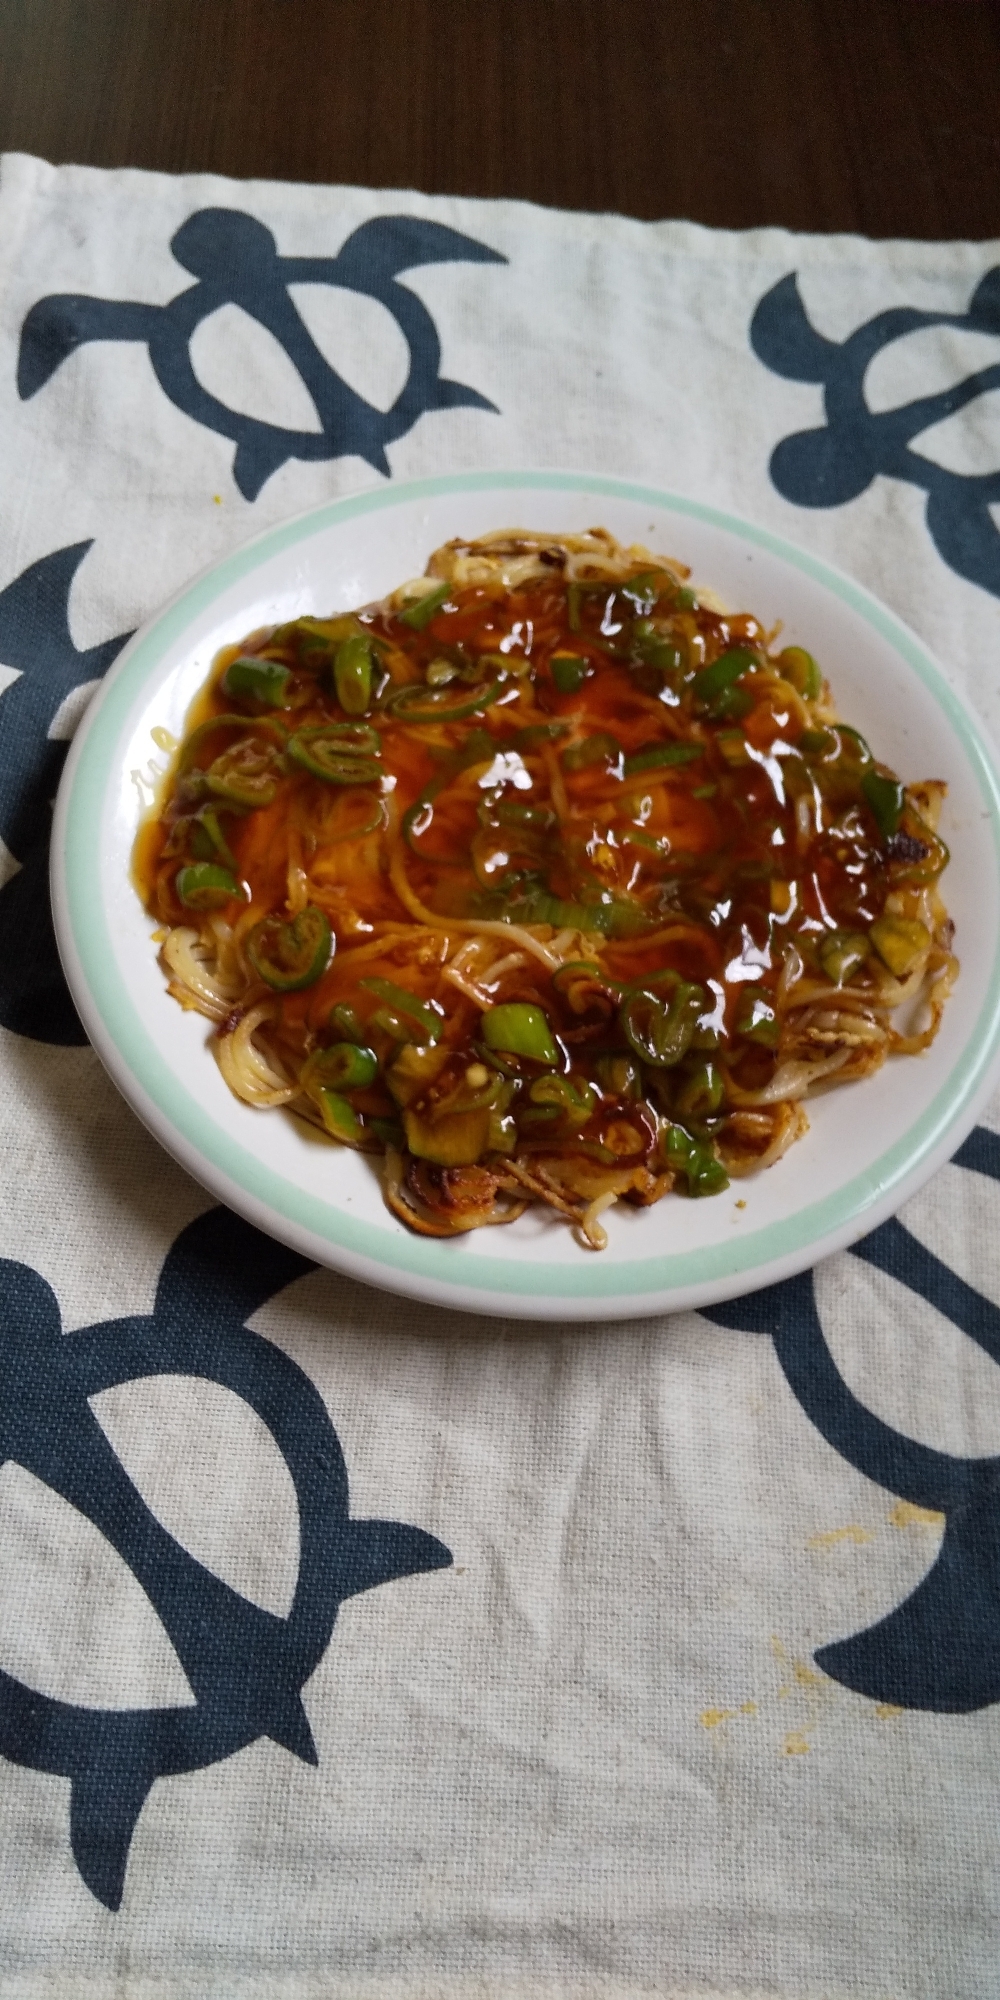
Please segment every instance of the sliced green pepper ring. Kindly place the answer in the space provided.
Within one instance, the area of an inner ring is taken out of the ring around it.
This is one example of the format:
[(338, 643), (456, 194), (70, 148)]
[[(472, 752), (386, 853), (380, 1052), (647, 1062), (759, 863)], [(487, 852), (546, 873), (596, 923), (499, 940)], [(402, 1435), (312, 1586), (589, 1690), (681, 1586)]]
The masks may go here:
[(656, 1068), (670, 1068), (677, 1064), (689, 1049), (706, 1002), (705, 992), (701, 986), (684, 981), (678, 973), (668, 969), (631, 986), (623, 996), (619, 1012), (619, 1026), (635, 1053), (645, 1062)]
[(218, 864), (207, 862), (196, 862), (180, 868), (175, 879), (175, 886), (181, 902), (187, 907), (202, 910), (219, 908), (235, 897), (244, 897), (245, 891), (229, 869)]
[(299, 730), (288, 740), (287, 755), (298, 766), (324, 782), (340, 785), (359, 785), (372, 782), (381, 776), (381, 767), (377, 760), (381, 750), (380, 737), (372, 727), (359, 723), (329, 723)]
[(286, 730), (271, 717), (251, 717), (225, 712), (210, 719), (196, 728), (184, 744), (178, 764), (178, 776), (192, 770), (198, 754), (205, 743), (218, 730), (236, 730), (251, 739), (262, 734), (270, 737), (277, 746), (283, 747), (286, 740)]
[(334, 679), (336, 695), (341, 707), (348, 715), (363, 715), (371, 703), (375, 657), (372, 641), (367, 635), (355, 634), (346, 639), (338, 646), (334, 661)]
[(203, 774), (204, 782), (210, 792), (223, 803), (240, 808), (254, 809), (270, 805), (276, 796), (279, 782), (285, 770), (282, 752), (273, 743), (262, 743), (251, 737), (226, 747)]
[(266, 917), (251, 929), (246, 939), (246, 952), (254, 971), (271, 987), (280, 992), (298, 991), (315, 983), (324, 973), (332, 955), (334, 941), (326, 913), (314, 905), (308, 906), (288, 922), (274, 915)]
[(862, 792), (871, 810), (882, 835), (891, 839), (898, 831), (905, 803), (905, 790), (903, 784), (894, 778), (883, 775), (875, 769), (866, 769), (861, 782)]
[(406, 609), (398, 614), (401, 623), (416, 631), (422, 631), (448, 600), (450, 589), (449, 583), (442, 583), (429, 591)]
[(559, 1055), (546, 1015), (540, 1007), (531, 1003), (511, 1002), (485, 1009), (482, 1019), (483, 1038), (487, 1047), (504, 1053), (520, 1055), (554, 1066), (559, 1062)]
[(290, 674), (290, 668), (275, 661), (250, 655), (241, 655), (232, 661), (224, 674), (221, 685), (224, 693), (232, 698), (253, 700), (268, 708), (279, 708), (284, 706)]
[(395, 719), (412, 724), (444, 723), (462, 720), (483, 712), (497, 700), (507, 683), (500, 677), (471, 689), (451, 684), (432, 688), (422, 684), (411, 684), (397, 691), (387, 704), (387, 710)]
[(393, 1010), (421, 1028), (424, 1044), (432, 1044), (438, 1041), (444, 1026), (444, 1016), (426, 1003), (393, 982), (377, 975), (360, 980), (361, 987), (371, 992)]
[(337, 1091), (344, 1091), (366, 1088), (372, 1084), (378, 1072), (377, 1058), (368, 1047), (348, 1041), (340, 1041), (324, 1049), (316, 1051), (305, 1064), (300, 1076), (301, 1085), (308, 1091), (322, 1087)]

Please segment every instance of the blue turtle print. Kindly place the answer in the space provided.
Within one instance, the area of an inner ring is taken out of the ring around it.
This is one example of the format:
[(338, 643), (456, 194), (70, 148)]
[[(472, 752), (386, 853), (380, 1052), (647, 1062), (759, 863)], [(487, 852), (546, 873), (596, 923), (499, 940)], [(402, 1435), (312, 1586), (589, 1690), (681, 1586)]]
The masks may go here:
[[(747, 1297), (705, 1310), (705, 1316), (723, 1327), (770, 1334), (787, 1381), (807, 1416), (834, 1450), (870, 1479), (909, 1502), (946, 1514), (942, 1545), (930, 1572), (903, 1603), (870, 1629), (822, 1647), (814, 1658), (828, 1676), (871, 1698), (913, 1709), (963, 1714), (1000, 1701), (1000, 1456), (963, 1459), (925, 1446), (898, 1433), (865, 1408), (840, 1376), (825, 1341), (815, 1303), (812, 1274), (807, 1272)], [(891, 1219), (854, 1246), (852, 1254), (890, 1275), (936, 1307), (1000, 1366), (1000, 1310), (924, 1247), (898, 1219)], [(1000, 1181), (1000, 1137), (977, 1127), (956, 1155), (955, 1164)]]
[(0, 593), (0, 662), (19, 674), (0, 694), (0, 838), (21, 867), (0, 889), (0, 1024), (10, 1031), (48, 1043), (79, 1044), (86, 1039), (61, 972), (52, 925), (48, 885), (51, 808), (68, 744), (50, 738), (48, 731), (67, 696), (79, 686), (102, 677), (130, 635), (125, 632), (90, 649), (77, 650), (70, 632), (68, 610), (70, 587), (92, 543), (85, 541), (59, 549), (35, 562)]
[(990, 511), (1000, 500), (1000, 468), (984, 475), (960, 474), (937, 465), (910, 447), (921, 432), (1000, 386), (1000, 361), (977, 371), (951, 388), (881, 413), (870, 410), (864, 392), (865, 371), (880, 349), (910, 333), (929, 326), (950, 326), (1000, 336), (1000, 265), (981, 278), (963, 314), (896, 308), (875, 315), (839, 344), (824, 337), (810, 323), (792, 272), (761, 297), (750, 324), (750, 344), (760, 360), (782, 378), (824, 385), (826, 421), (822, 427), (789, 435), (777, 444), (770, 461), (770, 476), (780, 495), (797, 505), (816, 508), (836, 507), (863, 494), (877, 473), (905, 481), (927, 492), (926, 525), (942, 559), (959, 575), (1000, 597), (1000, 530)]
[[(214, 207), (194, 213), (175, 233), (170, 246), (176, 261), (197, 280), (164, 306), (75, 295), (49, 295), (32, 306), (22, 326), (17, 381), (22, 400), (34, 396), (74, 351), (91, 340), (146, 343), (155, 375), (166, 395), (191, 419), (235, 441), (233, 476), (240, 493), (252, 502), (273, 473), (288, 460), (321, 461), (355, 454), (388, 478), (386, 447), (409, 431), (424, 412), (464, 407), (496, 412), (496, 406), (474, 389), (440, 376), (441, 347), (434, 321), (417, 294), (398, 282), (400, 273), (430, 263), (452, 261), (504, 264), (508, 260), (486, 245), (436, 222), (400, 215), (379, 216), (359, 226), (333, 257), (281, 257), (272, 232), (248, 213)], [(288, 430), (233, 410), (201, 386), (190, 360), (190, 338), (204, 319), (230, 302), (254, 317), (284, 348), (310, 394), (321, 424), (320, 432)], [(410, 365), (407, 380), (389, 411), (382, 411), (357, 394), (328, 363), (310, 335), (287, 289), (293, 284), (324, 284), (347, 289), (380, 301), (393, 316), (409, 347)]]
[[(223, 1209), (212, 1209), (181, 1233), (165, 1259), (151, 1315), (112, 1320), (64, 1335), (55, 1296), (40, 1275), (21, 1263), (0, 1260), (0, 1463), (10, 1459), (32, 1472), (94, 1523), (130, 1567), (162, 1620), (196, 1697), (193, 1706), (100, 1710), (49, 1698), (0, 1670), (0, 1754), (22, 1766), (67, 1777), (71, 1782), (70, 1838), (77, 1867), (92, 1893), (112, 1911), (121, 1904), (131, 1838), (144, 1802), (156, 1781), (206, 1768), (266, 1736), (308, 1764), (319, 1761), (300, 1693), (329, 1645), (340, 1603), (379, 1584), (451, 1565), (451, 1552), (431, 1534), (400, 1522), (351, 1518), (344, 1456), (320, 1395), (298, 1365), (244, 1324), (262, 1303), (314, 1267)], [(188, 1554), (156, 1520), (129, 1479), (89, 1406), (90, 1397), (121, 1383), (166, 1373), (202, 1378), (232, 1390), (262, 1418), (284, 1458), (294, 1484), (300, 1524), (300, 1566), (292, 1607), (286, 1619), (253, 1605)]]

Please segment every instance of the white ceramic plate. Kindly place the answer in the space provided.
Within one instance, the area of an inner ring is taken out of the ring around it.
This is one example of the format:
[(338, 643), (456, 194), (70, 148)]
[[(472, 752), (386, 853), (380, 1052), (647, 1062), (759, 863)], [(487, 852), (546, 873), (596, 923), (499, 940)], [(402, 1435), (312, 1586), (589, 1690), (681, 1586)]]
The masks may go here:
[[(1000, 792), (982, 729), (913, 634), (859, 586), (771, 533), (681, 498), (599, 477), (539, 473), (449, 476), (347, 499), (271, 531), (194, 582), (128, 644), (87, 712), (67, 762), (56, 809), (52, 867), (53, 912), (66, 976), (87, 1031), (121, 1092), (166, 1148), (222, 1201), (312, 1258), (405, 1295), (502, 1316), (603, 1321), (707, 1304), (786, 1277), (857, 1238), (897, 1208), (961, 1143), (994, 1084), (1000, 1040)], [(265, 623), (357, 606), (419, 572), (438, 543), (509, 525), (573, 531), (595, 524), (683, 560), (733, 607), (748, 608), (820, 657), (842, 713), (868, 736), (878, 754), (907, 777), (943, 777), (950, 787), (942, 830), (953, 854), (944, 885), (963, 969), (935, 1045), (923, 1058), (890, 1062), (873, 1078), (822, 1097), (810, 1108), (811, 1132), (773, 1169), (711, 1200), (666, 1199), (652, 1209), (612, 1211), (606, 1252), (588, 1253), (545, 1211), (529, 1211), (513, 1225), (442, 1242), (414, 1236), (386, 1210), (373, 1165), (322, 1140), (287, 1113), (252, 1111), (229, 1094), (207, 1045), (208, 1024), (169, 999), (146, 917), (129, 879), (130, 850), (160, 757), (151, 732), (159, 725), (176, 734), (218, 648)]]

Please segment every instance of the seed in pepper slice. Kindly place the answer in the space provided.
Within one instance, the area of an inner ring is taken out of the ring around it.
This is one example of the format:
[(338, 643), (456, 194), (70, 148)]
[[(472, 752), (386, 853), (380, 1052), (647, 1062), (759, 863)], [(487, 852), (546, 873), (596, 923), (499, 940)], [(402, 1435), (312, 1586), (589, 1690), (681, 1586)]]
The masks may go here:
[(246, 941), (246, 952), (254, 971), (270, 986), (278, 991), (288, 992), (300, 990), (313, 984), (323, 975), (332, 954), (333, 940), (329, 920), (324, 912), (315, 905), (308, 906), (287, 923), (275, 916), (266, 917), (249, 932)]

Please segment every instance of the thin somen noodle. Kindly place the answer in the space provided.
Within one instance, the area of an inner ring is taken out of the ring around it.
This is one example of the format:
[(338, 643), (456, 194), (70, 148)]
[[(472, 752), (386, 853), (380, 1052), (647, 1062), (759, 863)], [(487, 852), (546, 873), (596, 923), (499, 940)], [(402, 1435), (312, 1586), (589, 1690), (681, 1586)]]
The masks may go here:
[(355, 614), (293, 620), (224, 650), (195, 703), (160, 806), (137, 840), (136, 875), (148, 911), (168, 930), (160, 953), (172, 997), (213, 1022), (212, 1046), (227, 1086), (249, 1106), (288, 1109), (340, 1144), (383, 1157), (386, 1202), (412, 1230), (439, 1237), (506, 1222), (539, 1203), (597, 1250), (607, 1241), (602, 1217), (616, 1201), (648, 1206), (670, 1192), (701, 1197), (774, 1163), (808, 1128), (803, 1102), (810, 1093), (864, 1080), (892, 1056), (919, 1054), (934, 1039), (957, 967), (939, 882), (948, 854), (936, 830), (945, 788), (934, 779), (904, 784), (837, 711), (813, 656), (691, 586), (684, 566), (594, 531), (571, 537), (507, 531), (438, 549), (424, 575)]

